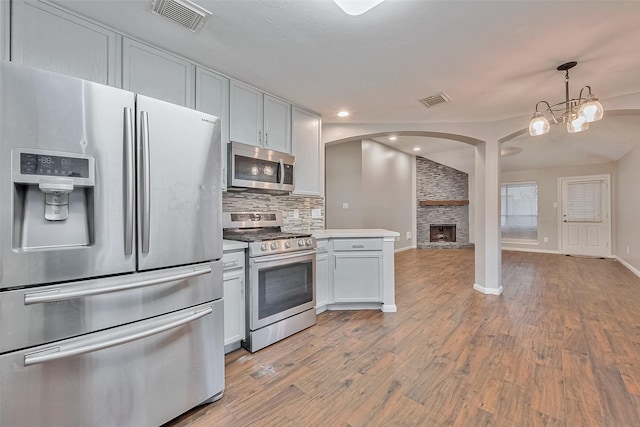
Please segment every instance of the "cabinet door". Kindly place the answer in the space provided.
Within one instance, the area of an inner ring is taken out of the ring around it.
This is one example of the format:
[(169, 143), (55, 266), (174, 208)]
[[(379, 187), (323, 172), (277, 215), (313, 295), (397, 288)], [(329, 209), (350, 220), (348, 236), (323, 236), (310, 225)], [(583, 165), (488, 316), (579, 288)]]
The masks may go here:
[(291, 153), (291, 123), (290, 119), (291, 113), (291, 105), (281, 100), (265, 94), (264, 97), (264, 117), (263, 121), (264, 137), (264, 147), (277, 151)]
[(316, 308), (321, 308), (325, 306), (329, 303), (328, 298), (329, 274), (329, 262), (328, 253), (318, 254), (316, 258)]
[(263, 115), (262, 106), (262, 98), (263, 94), (259, 90), (235, 81), (230, 81), (230, 141), (257, 146), (262, 146), (262, 119)]
[(295, 157), (295, 172), (294, 181), (295, 187), (294, 194), (321, 196), (323, 192), (324, 150), (320, 137), (321, 121), (320, 117), (309, 112), (294, 106), (292, 110), (292, 153)]
[(245, 339), (245, 309), (244, 286), (244, 268), (223, 273), (224, 299), (224, 342), (225, 346)]
[(195, 106), (197, 110), (220, 117), (221, 121), (221, 161), (222, 189), (226, 189), (227, 146), (229, 141), (229, 79), (200, 67), (196, 67), (196, 91)]
[(334, 270), (333, 274), (334, 284), (334, 302), (378, 302), (382, 301), (381, 283), (382, 271), (382, 257), (381, 253), (376, 251), (368, 252), (357, 252), (348, 252), (334, 253)]
[(116, 33), (51, 6), (36, 1), (12, 1), (12, 15), (11, 60), (26, 65), (113, 86), (117, 85), (116, 76)]
[(180, 58), (164, 52), (152, 47), (123, 37), (122, 80), (122, 87), (127, 90), (186, 107), (193, 108), (194, 77), (194, 65)]

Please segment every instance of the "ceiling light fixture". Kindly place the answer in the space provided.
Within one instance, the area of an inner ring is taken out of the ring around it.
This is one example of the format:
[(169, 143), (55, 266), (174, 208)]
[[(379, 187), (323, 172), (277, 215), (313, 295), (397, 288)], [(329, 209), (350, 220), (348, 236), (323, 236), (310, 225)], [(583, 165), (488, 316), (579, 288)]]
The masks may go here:
[(384, 0), (333, 0), (335, 4), (339, 6), (346, 14), (354, 16), (360, 15), (365, 13), (382, 2)]
[(413, 147), (413, 151), (420, 151), (420, 148), (419, 147), (415, 147), (414, 149)]
[(390, 136), (389, 139), (390, 141), (394, 141), (397, 140), (397, 136)]
[(348, 117), (350, 113), (347, 111), (341, 111), (336, 114), (340, 117)]
[[(538, 106), (542, 103), (547, 104), (546, 112), (551, 115), (554, 124), (561, 124), (566, 123), (568, 133), (576, 133), (589, 129), (589, 123), (602, 119), (604, 110), (596, 97), (592, 95), (590, 86), (584, 86), (580, 91), (578, 98), (569, 99), (569, 70), (577, 65), (577, 61), (571, 61), (556, 67), (560, 71), (565, 71), (565, 100), (552, 105), (545, 101), (540, 101), (536, 104), (535, 111), (529, 124), (529, 132), (531, 136), (536, 136), (548, 133), (550, 126), (548, 119), (542, 113), (538, 111)], [(588, 95), (583, 98), (583, 91), (588, 88)], [(565, 110), (560, 117), (556, 117), (556, 113)]]

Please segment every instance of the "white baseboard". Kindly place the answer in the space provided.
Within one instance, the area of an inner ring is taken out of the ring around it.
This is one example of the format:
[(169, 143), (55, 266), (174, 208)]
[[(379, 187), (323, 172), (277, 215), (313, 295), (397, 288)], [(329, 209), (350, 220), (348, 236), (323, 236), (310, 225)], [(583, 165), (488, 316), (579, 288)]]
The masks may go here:
[(614, 258), (632, 272), (637, 276), (640, 277), (640, 270), (637, 269), (627, 262), (618, 256), (615, 256)]
[(524, 247), (522, 248), (507, 247), (503, 247), (500, 249), (507, 251), (513, 251), (528, 252), (541, 253), (556, 254), (560, 254), (560, 252), (556, 250), (555, 250), (533, 249)]
[(501, 286), (498, 288), (487, 288), (475, 283), (474, 282), (473, 289), (487, 295), (501, 295), (503, 291), (503, 287)]
[(415, 246), (410, 246), (397, 249), (394, 250), (394, 254), (395, 253), (411, 249), (415, 249), (418, 247), (414, 245)]

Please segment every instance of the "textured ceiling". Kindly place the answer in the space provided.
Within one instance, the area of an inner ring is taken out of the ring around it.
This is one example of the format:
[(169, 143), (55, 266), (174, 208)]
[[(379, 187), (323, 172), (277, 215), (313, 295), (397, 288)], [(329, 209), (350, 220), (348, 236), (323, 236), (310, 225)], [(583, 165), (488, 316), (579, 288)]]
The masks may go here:
[[(575, 98), (581, 86), (589, 84), (602, 101), (622, 95), (640, 92), (640, 57), (637, 53), (640, 42), (640, 1), (467, 1), (387, 0), (362, 16), (347, 16), (330, 0), (194, 0), (213, 14), (197, 34), (150, 12), (151, 1), (57, 0), (63, 6), (131, 35), (321, 113), (325, 123), (490, 122), (532, 114), (536, 101), (544, 99), (554, 103), (564, 99), (563, 74), (555, 69), (560, 64), (574, 59), (579, 63), (571, 72), (571, 96)], [(445, 91), (454, 101), (428, 109), (416, 100)], [(609, 127), (608, 144), (624, 139), (615, 127)], [(346, 120), (335, 115), (341, 108), (353, 112)], [(601, 159), (609, 154), (589, 153)], [(528, 138), (521, 138), (520, 143), (526, 147)], [(612, 149), (616, 154), (626, 145)], [(509, 156), (510, 162), (519, 155)]]

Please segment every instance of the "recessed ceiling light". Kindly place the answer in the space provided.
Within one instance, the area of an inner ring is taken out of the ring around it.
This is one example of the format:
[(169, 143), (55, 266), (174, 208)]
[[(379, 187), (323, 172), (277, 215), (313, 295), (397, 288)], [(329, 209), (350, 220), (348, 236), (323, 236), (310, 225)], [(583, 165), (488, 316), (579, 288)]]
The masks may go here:
[(390, 141), (394, 141), (397, 140), (397, 136), (390, 136), (389, 139)]
[(345, 117), (349, 116), (350, 113), (347, 111), (340, 111), (338, 114), (339, 117)]
[(413, 147), (413, 151), (420, 151), (420, 148), (419, 147), (415, 147), (414, 149)]

